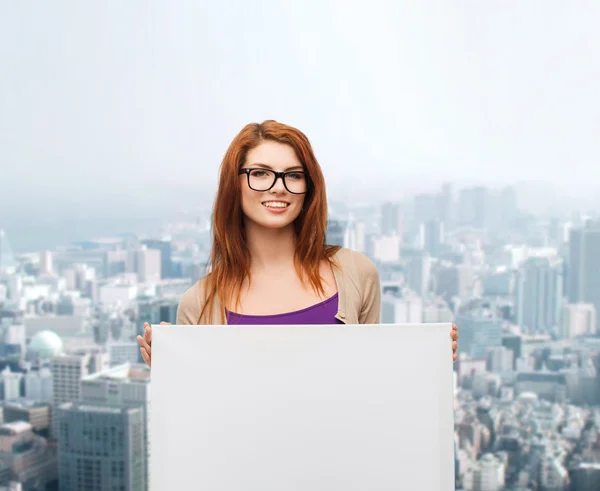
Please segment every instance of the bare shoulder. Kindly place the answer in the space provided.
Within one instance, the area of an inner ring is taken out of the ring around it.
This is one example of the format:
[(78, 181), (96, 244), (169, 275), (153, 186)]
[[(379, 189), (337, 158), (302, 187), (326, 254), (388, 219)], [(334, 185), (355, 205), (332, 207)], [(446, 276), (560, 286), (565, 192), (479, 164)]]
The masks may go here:
[(202, 278), (195, 283), (191, 287), (186, 290), (180, 299), (177, 312), (177, 325), (197, 324), (201, 311), (201, 301), (204, 296), (204, 287), (206, 278)]
[(340, 267), (344, 270), (351, 271), (358, 276), (358, 280), (377, 277), (379, 276), (378, 270), (374, 262), (369, 257), (362, 253), (346, 248), (341, 248), (334, 256)]

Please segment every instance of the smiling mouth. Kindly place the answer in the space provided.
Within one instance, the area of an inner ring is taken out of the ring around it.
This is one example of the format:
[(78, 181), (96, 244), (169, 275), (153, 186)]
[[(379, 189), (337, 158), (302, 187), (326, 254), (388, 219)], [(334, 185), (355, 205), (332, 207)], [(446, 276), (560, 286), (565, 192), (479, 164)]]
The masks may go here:
[(290, 204), (286, 202), (274, 201), (266, 201), (268, 202), (263, 202), (262, 205), (268, 208), (276, 208), (280, 209), (287, 208)]

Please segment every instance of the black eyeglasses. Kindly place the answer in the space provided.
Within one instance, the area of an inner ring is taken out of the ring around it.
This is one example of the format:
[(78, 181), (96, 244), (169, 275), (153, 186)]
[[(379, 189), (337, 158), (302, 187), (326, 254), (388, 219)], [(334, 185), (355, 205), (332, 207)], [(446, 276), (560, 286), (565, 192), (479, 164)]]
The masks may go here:
[(270, 169), (254, 168), (241, 168), (239, 174), (246, 174), (249, 187), (253, 190), (263, 192), (270, 190), (275, 184), (277, 179), (281, 178), (285, 188), (289, 192), (293, 194), (306, 194), (308, 187), (308, 175), (303, 171), (296, 171), (278, 172)]

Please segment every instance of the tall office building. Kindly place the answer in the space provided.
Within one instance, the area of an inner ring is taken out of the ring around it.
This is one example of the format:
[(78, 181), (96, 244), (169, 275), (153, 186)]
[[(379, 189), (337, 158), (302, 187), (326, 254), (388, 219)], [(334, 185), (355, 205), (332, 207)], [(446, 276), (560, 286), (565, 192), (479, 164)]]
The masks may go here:
[(381, 234), (387, 236), (402, 235), (400, 207), (397, 203), (386, 202), (381, 206)]
[[(67, 403), (60, 406), (59, 465), (61, 489), (121, 489), (147, 491), (150, 477), (149, 472), (150, 442), (149, 433), (150, 369), (144, 364), (124, 364), (83, 377), (81, 383), (81, 394), (80, 403)], [(109, 447), (108, 456), (103, 452)], [(82, 454), (86, 455), (85, 462), (81, 458)]]
[(408, 290), (395, 295), (391, 294), (385, 294), (382, 296), (381, 315), (381, 322), (385, 324), (388, 323), (422, 323), (423, 305), (422, 298)]
[(479, 186), (461, 190), (459, 195), (458, 212), (458, 221), (460, 225), (471, 226), (477, 228), (485, 228), (488, 226), (490, 210), (490, 193), (488, 188)]
[(457, 315), (455, 322), (457, 326), (460, 326), (460, 351), (467, 354), (472, 358), (487, 359), (489, 349), (502, 346), (503, 321), (491, 312), (484, 310), (471, 311)]
[(560, 333), (562, 338), (571, 339), (580, 336), (591, 336), (597, 334), (597, 315), (596, 310), (593, 304), (568, 304), (563, 307), (561, 317), (561, 326)]
[(109, 366), (108, 354), (99, 351), (90, 353), (81, 351), (70, 354), (62, 354), (52, 358), (50, 366), (53, 384), (52, 391), (52, 404), (54, 409), (52, 419), (52, 436), (57, 439), (59, 426), (58, 413), (57, 409), (63, 404), (69, 402), (76, 402), (80, 400), (81, 394), (81, 381), (84, 377), (97, 371), (101, 371)]
[(161, 275), (162, 279), (170, 278), (173, 276), (172, 247), (172, 242), (170, 238), (166, 238), (162, 239), (151, 239), (143, 240), (141, 243), (146, 246), (148, 249), (160, 251)]
[(58, 413), (60, 423), (59, 444), (59, 481), (61, 491), (97, 491), (114, 490), (147, 491), (146, 468), (146, 452), (144, 446), (144, 413), (142, 407), (109, 407), (84, 403), (69, 402), (60, 406)]
[[(593, 304), (597, 313), (600, 312), (600, 222), (589, 222), (581, 228), (572, 229), (569, 236), (568, 285), (567, 295), (569, 303), (573, 304), (580, 303), (586, 303)], [(600, 329), (600, 316), (596, 316), (596, 327)]]
[(344, 239), (344, 245), (349, 248), (358, 252), (364, 253), (366, 249), (365, 240), (366, 237), (365, 232), (365, 223), (361, 221), (356, 221), (351, 215), (348, 221)]
[(427, 253), (421, 254), (409, 260), (406, 267), (406, 278), (408, 286), (420, 296), (426, 295), (430, 291), (431, 267), (431, 259)]
[[(149, 409), (151, 400), (150, 383), (150, 368), (145, 364), (124, 363), (124, 364), (84, 377), (81, 384), (81, 403), (104, 408), (140, 408), (143, 416), (143, 447), (146, 452), (144, 464), (144, 480), (149, 482), (149, 464), (151, 446), (149, 437), (150, 419), (150, 413)], [(125, 419), (123, 423), (132, 424), (137, 424), (137, 419), (129, 420)]]
[(441, 191), (436, 196), (437, 213), (436, 219), (440, 220), (446, 228), (450, 229), (453, 227), (455, 219), (455, 211), (453, 191), (452, 185), (449, 183), (443, 183)]
[(15, 257), (12, 250), (5, 232), (3, 229), (0, 229), (0, 273), (8, 270), (16, 266), (16, 262)]
[(138, 281), (143, 282), (155, 282), (161, 280), (161, 251), (155, 249), (151, 249), (144, 245), (136, 252), (136, 257)]
[[(138, 319), (137, 328), (138, 334), (143, 335), (143, 326), (145, 322), (152, 324), (158, 324), (161, 322), (168, 322), (172, 324), (176, 324), (176, 318), (179, 298), (138, 297)], [(137, 353), (139, 355), (138, 362), (144, 363), (138, 348)]]
[(527, 259), (518, 275), (515, 292), (516, 296), (515, 302), (517, 322), (526, 332), (547, 332), (558, 327), (560, 323), (560, 314), (562, 295), (562, 276), (563, 268), (562, 261), (545, 257), (532, 257)]
[(441, 251), (441, 247), (444, 242), (444, 223), (440, 220), (436, 219), (425, 222), (420, 226), (419, 247), (434, 257), (438, 257)]
[(7, 367), (0, 373), (0, 381), (2, 382), (3, 394), (3, 399), (6, 401), (12, 401), (20, 398), (20, 389), (23, 377), (23, 373), (17, 372), (12, 372), (9, 366), (5, 366)]
[(345, 247), (346, 232), (348, 224), (345, 220), (330, 217), (327, 224), (326, 235), (326, 241), (327, 245), (336, 246), (334, 245)]

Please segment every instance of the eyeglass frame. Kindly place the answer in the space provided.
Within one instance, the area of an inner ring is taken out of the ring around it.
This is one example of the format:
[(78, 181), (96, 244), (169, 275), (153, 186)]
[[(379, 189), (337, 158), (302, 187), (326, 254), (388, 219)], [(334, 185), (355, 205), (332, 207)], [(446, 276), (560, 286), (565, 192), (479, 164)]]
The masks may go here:
[[(310, 183), (310, 178), (307, 172), (303, 171), (296, 170), (280, 172), (271, 169), (255, 167), (256, 168), (241, 168), (238, 173), (238, 175), (246, 174), (247, 178), (247, 182), (250, 189), (257, 192), (266, 192), (272, 189), (276, 184), (278, 179), (281, 179), (284, 186), (287, 191), (292, 194), (300, 195), (307, 194)], [(272, 173), (275, 177), (271, 186), (264, 190), (257, 190), (253, 188), (250, 184), (250, 173), (255, 170), (266, 171)], [(306, 190), (301, 193), (292, 192), (287, 186), (285, 176), (294, 173), (301, 173), (305, 175), (306, 181)]]

